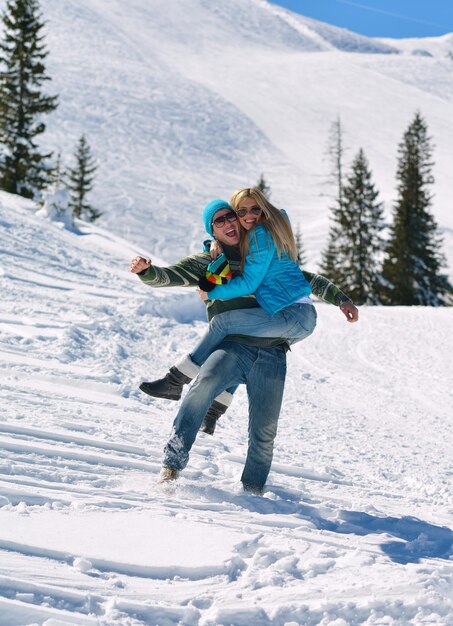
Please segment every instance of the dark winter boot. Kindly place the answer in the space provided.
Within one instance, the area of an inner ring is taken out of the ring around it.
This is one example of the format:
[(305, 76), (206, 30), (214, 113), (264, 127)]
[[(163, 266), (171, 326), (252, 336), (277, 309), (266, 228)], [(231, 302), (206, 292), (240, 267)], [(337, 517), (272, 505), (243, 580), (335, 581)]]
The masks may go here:
[(208, 410), (201, 425), (199, 430), (208, 434), (213, 435), (215, 430), (217, 421), (226, 411), (228, 407), (215, 400), (214, 400), (212, 404)]
[(200, 368), (192, 361), (189, 356), (186, 356), (174, 366), (170, 368), (169, 372), (162, 378), (155, 381), (147, 382), (143, 382), (139, 387), (141, 391), (151, 396), (161, 398), (172, 400), (180, 400), (184, 385), (189, 383), (197, 375)]

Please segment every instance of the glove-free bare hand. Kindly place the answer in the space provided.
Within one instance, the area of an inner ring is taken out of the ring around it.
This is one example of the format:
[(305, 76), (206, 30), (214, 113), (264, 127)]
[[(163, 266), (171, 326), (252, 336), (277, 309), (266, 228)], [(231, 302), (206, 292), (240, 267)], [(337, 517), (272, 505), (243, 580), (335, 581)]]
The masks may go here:
[(138, 256), (133, 259), (132, 260), (130, 266), (130, 271), (133, 273), (137, 273), (141, 272), (150, 267), (152, 263), (151, 259), (146, 259), (142, 257)]
[(344, 302), (340, 305), (340, 309), (345, 316), (348, 322), (353, 323), (358, 321), (359, 317), (359, 312), (356, 306), (351, 302)]
[(216, 259), (223, 252), (223, 248), (221, 244), (216, 240), (213, 240), (210, 245), (210, 255), (212, 259)]
[(196, 290), (199, 296), (203, 301), (207, 301), (208, 300), (208, 296), (207, 292), (203, 291), (201, 288), (197, 287)]

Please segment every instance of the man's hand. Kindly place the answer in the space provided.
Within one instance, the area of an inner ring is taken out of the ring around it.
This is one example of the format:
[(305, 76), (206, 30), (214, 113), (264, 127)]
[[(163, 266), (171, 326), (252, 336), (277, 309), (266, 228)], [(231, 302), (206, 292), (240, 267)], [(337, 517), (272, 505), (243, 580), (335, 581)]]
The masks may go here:
[(132, 259), (130, 266), (130, 271), (133, 273), (138, 273), (150, 267), (152, 263), (151, 259), (147, 259), (138, 256), (133, 259)]
[(353, 323), (358, 321), (359, 317), (359, 313), (357, 307), (350, 302), (343, 302), (340, 306), (340, 310), (342, 311), (346, 318), (348, 322)]
[(208, 296), (207, 292), (203, 291), (201, 288), (197, 287), (196, 290), (198, 293), (198, 294), (203, 301), (207, 301), (208, 300)]

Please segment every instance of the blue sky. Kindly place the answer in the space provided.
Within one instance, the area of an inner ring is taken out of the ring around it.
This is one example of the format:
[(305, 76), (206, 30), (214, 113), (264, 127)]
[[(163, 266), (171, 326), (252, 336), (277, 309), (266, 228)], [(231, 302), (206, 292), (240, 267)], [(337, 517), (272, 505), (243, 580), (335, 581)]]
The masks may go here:
[(274, 4), (279, 5), (301, 14), (372, 37), (395, 37), (393, 38), (439, 36), (453, 31), (453, 0), (278, 0), (269, 0)]

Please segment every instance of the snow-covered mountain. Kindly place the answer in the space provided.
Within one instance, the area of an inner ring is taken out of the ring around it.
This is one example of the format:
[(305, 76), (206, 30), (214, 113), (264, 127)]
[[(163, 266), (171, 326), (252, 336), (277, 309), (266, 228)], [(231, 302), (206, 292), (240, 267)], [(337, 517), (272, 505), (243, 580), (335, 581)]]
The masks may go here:
[(452, 397), (449, 362), (452, 352), (451, 309), (362, 307), (359, 324), (348, 324), (337, 307), (317, 304), (319, 324), (313, 336), (289, 352), (287, 382), (273, 465), (264, 497), (242, 493), (239, 480), (247, 446), (247, 404), (245, 390), (239, 389), (228, 413), (221, 419), (214, 436), (199, 434), (189, 465), (174, 488), (161, 488), (155, 483), (177, 404), (144, 396), (137, 389), (141, 380), (158, 375), (191, 347), (204, 328), (204, 307), (191, 289), (150, 290), (127, 270), (136, 248), (123, 239), (91, 224), (74, 233), (36, 215), (32, 202), (0, 192), (0, 626), (220, 626), (289, 626), (450, 625), (453, 618), (451, 485)]
[(436, 145), (436, 214), (451, 252), (452, 217), (449, 209), (452, 132), (451, 36), (426, 41), (375, 41), (295, 15), (260, 0), (40, 0), (46, 17), (53, 89), (60, 94), (60, 108), (49, 121), (48, 143), (66, 159), (83, 131), (101, 161), (93, 202), (106, 213), (98, 225), (81, 224), (73, 231), (37, 215), (34, 203), (0, 192), (0, 626), (220, 626), (377, 626), (449, 626), (453, 621), (451, 415), (451, 308), (361, 307), (359, 324), (348, 324), (337, 307), (317, 303), (319, 325), (312, 337), (288, 353), (288, 375), (272, 470), (264, 497), (242, 493), (239, 480), (246, 450), (248, 401), (242, 388), (212, 437), (200, 433), (187, 468), (174, 488), (161, 488), (155, 484), (177, 404), (144, 396), (137, 390), (140, 380), (161, 375), (204, 331), (205, 308), (191, 289), (150, 290), (127, 270), (135, 253), (150, 254), (157, 265), (198, 249), (203, 235), (199, 213), (205, 201), (256, 181), (262, 171), (272, 186), (273, 198), (301, 223), (312, 266), (316, 266), (327, 229), (326, 163), (323, 158), (329, 124), (341, 114), (350, 157), (363, 145), (389, 209), (393, 195), (396, 145), (417, 107), (426, 117)]
[(171, 260), (198, 249), (204, 234), (199, 217), (202, 206), (213, 197), (227, 197), (234, 189), (255, 183), (262, 172), (271, 186), (273, 201), (287, 208), (294, 223), (300, 223), (312, 270), (316, 268), (328, 228), (329, 186), (326, 182), (330, 167), (325, 154), (330, 124), (341, 115), (349, 162), (363, 146), (389, 215), (394, 198), (397, 145), (417, 109), (426, 117), (435, 147), (435, 198), (433, 211), (444, 234), (450, 269), (453, 265), (452, 161), (453, 129), (453, 61), (447, 54), (453, 50), (453, 35), (424, 40), (374, 40), (297, 15), (262, 0), (40, 0), (47, 23), (48, 67), (53, 81), (48, 87), (60, 95), (60, 109), (48, 119), (47, 145), (62, 152), (63, 160), (68, 163), (80, 134), (85, 133), (100, 163), (95, 200), (104, 214), (100, 224), (142, 246), (152, 255), (157, 249)]

